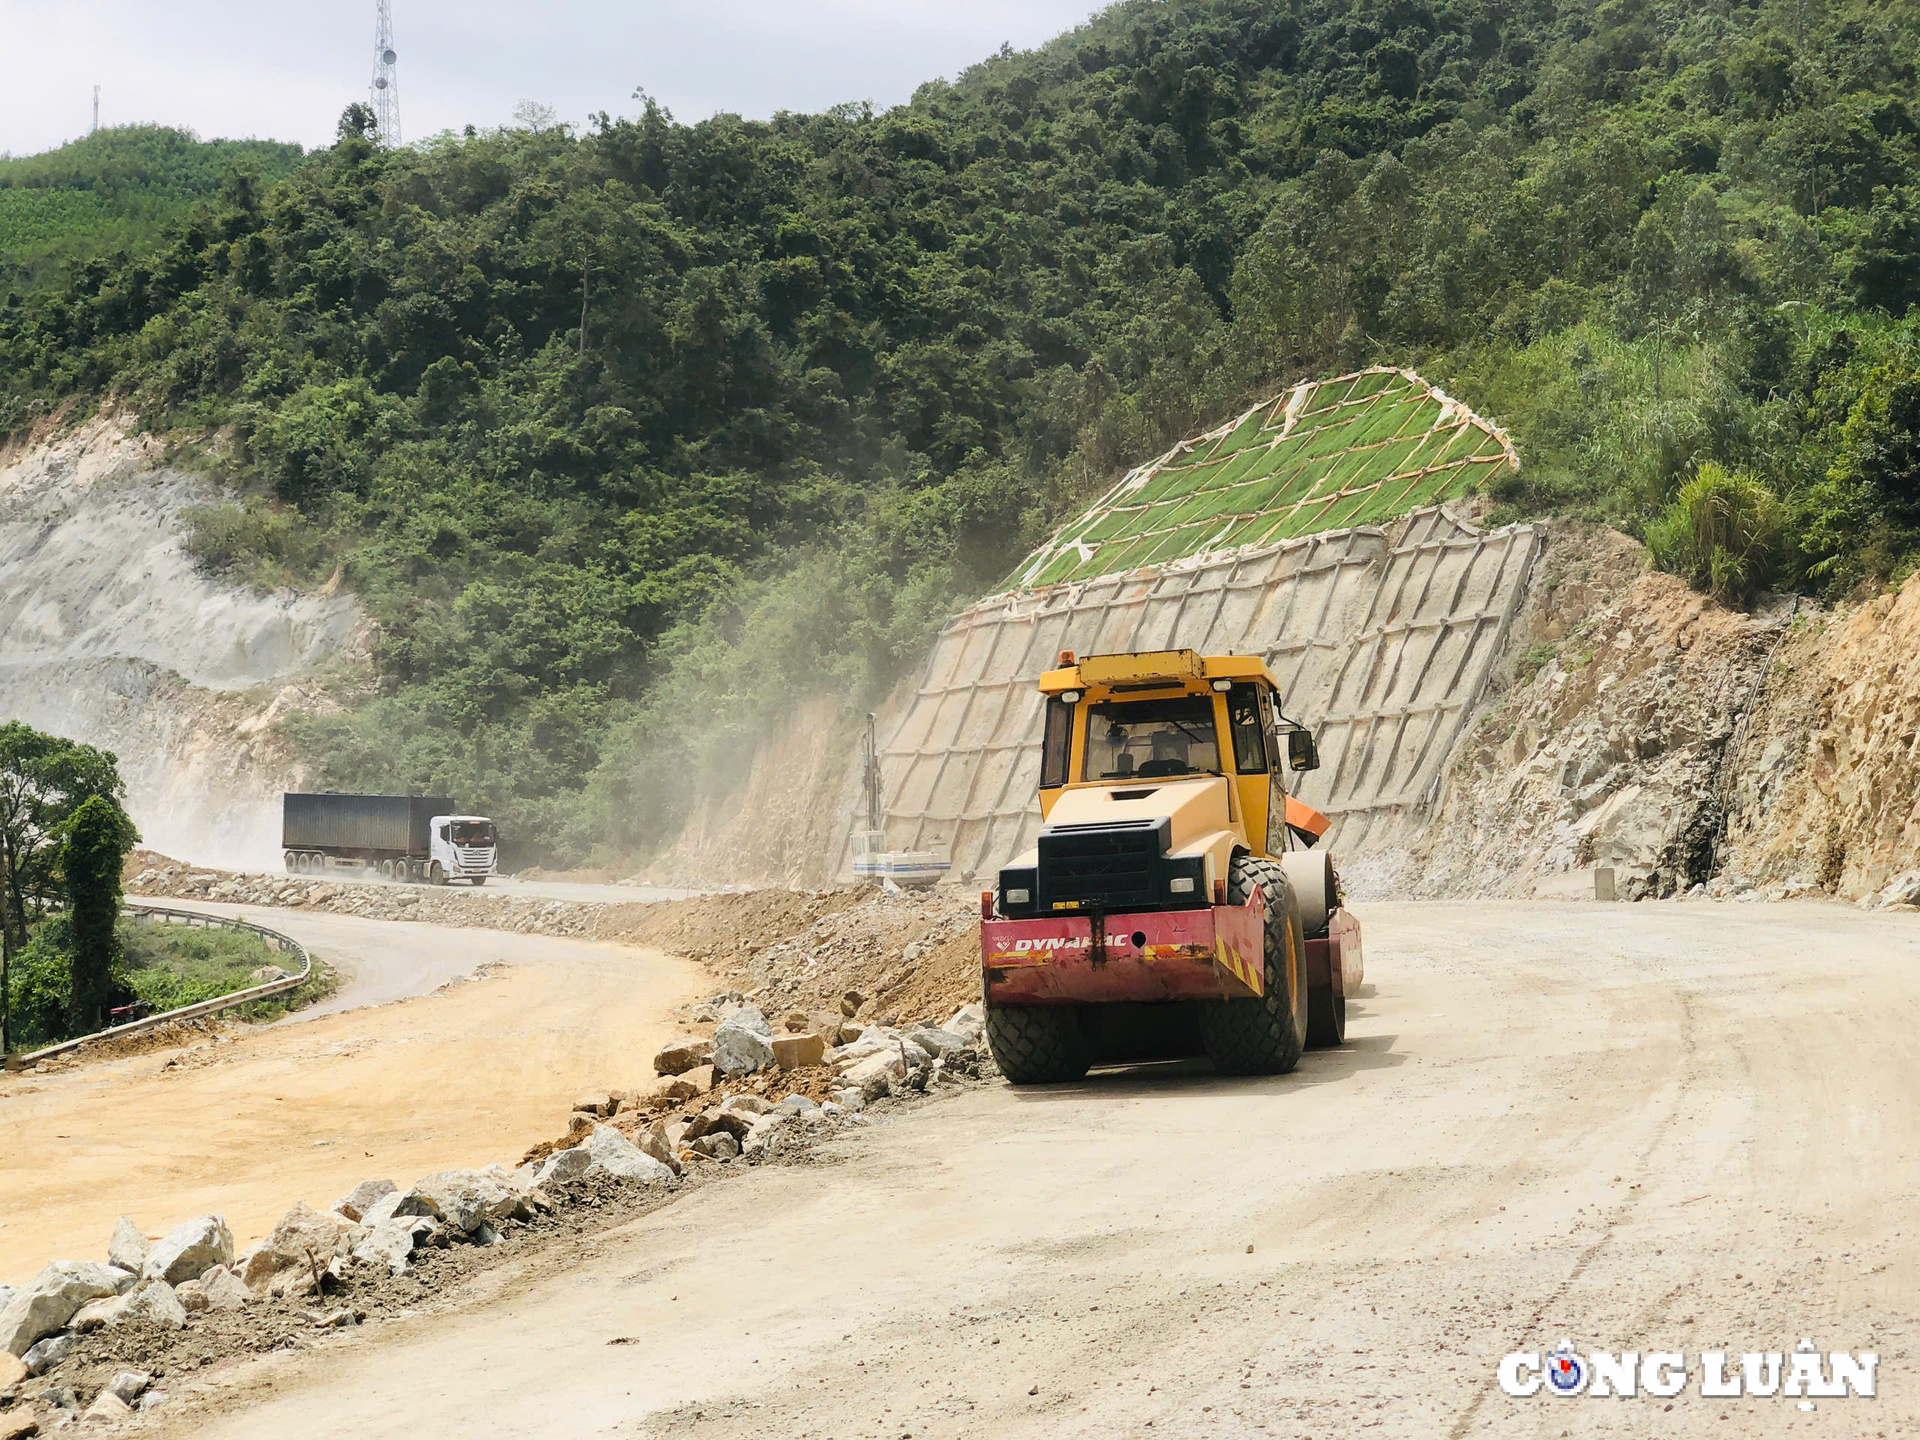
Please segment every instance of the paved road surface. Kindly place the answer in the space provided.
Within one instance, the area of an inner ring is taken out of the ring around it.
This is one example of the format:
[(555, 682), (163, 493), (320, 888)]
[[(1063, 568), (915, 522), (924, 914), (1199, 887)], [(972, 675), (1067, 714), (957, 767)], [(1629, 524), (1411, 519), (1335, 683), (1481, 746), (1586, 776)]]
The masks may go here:
[[(672, 1008), (710, 988), (703, 968), (653, 952), (625, 946), (289, 910), (209, 905), (195, 908), (244, 913), (313, 947), (353, 978), (336, 1000), (340, 1005), (389, 1004), (255, 1029), (241, 1038), (92, 1064), (65, 1072), (0, 1075), (0, 1283), (27, 1279), (51, 1257), (100, 1258), (117, 1215), (126, 1214), (154, 1234), (198, 1213), (223, 1212), (241, 1244), (264, 1233), (296, 1199), (324, 1208), (368, 1175), (408, 1180), (437, 1169), (516, 1161), (529, 1143), (561, 1133), (572, 1103), (585, 1089), (650, 1083), (648, 1058), (669, 1033)], [(447, 979), (495, 960), (506, 964), (493, 978), (428, 994)]]
[(242, 905), (192, 899), (159, 898), (144, 902), (136, 897), (134, 903), (247, 920), (296, 939), (339, 972), (341, 986), (324, 1001), (293, 1014), (281, 1023), (297, 1024), (355, 1008), (390, 1003), (428, 993), (492, 960), (520, 961), (548, 957), (543, 938), (472, 928), (444, 927), (293, 908)]
[[(1367, 908), (1369, 997), (1354, 1006), (1351, 1044), (1274, 1081), (1222, 1081), (1190, 1065), (1106, 1072), (1056, 1090), (983, 1089), (909, 1111), (833, 1146), (830, 1165), (755, 1170), (630, 1225), (585, 1257), (557, 1250), (526, 1259), (448, 1314), (367, 1327), (334, 1351), (254, 1362), (237, 1387), (174, 1411), (167, 1434), (218, 1437), (420, 1436), (1005, 1437), (1895, 1435), (1920, 1425), (1920, 1109), (1920, 921), (1826, 906), (1379, 905)], [(1789, 1350), (1803, 1334), (1832, 1349), (1878, 1349), (1882, 1397), (1802, 1412), (1782, 1400), (1507, 1400), (1492, 1384), (1500, 1355), (1557, 1341), (1620, 1349)]]

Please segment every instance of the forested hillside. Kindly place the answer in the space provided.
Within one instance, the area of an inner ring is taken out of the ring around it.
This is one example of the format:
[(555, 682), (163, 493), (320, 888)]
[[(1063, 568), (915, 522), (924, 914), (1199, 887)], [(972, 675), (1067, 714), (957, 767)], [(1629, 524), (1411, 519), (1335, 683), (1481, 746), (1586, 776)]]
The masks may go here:
[(213, 200), (236, 172), (246, 171), (270, 182), (285, 177), (303, 158), (300, 146), (267, 141), (201, 141), (181, 131), (153, 124), (103, 129), (50, 152), (19, 158), (0, 156), (0, 289), (35, 289), (60, 283), (70, 263), (116, 252), (149, 249), (198, 202)]
[(1409, 363), (1511, 428), (1524, 463), (1502, 512), (1576, 511), (1649, 535), (1662, 561), (1735, 599), (1761, 584), (1838, 591), (1900, 573), (1920, 546), (1920, 360), (1908, 311), (1920, 288), (1915, 10), (1903, 5), (1770, 0), (1756, 6), (1573, 0), (1127, 0), (1035, 53), (1004, 52), (894, 108), (679, 125), (655, 105), (590, 129), (499, 130), (379, 151), (350, 110), (338, 141), (276, 185), (237, 180), (148, 255), (83, 265), (59, 292), (8, 298), (0, 315), (0, 430), (22, 428), (64, 397), (120, 396), (156, 424), (222, 439), (206, 456), (254, 498), (199, 517), (200, 554), (262, 582), (342, 572), (384, 626), (384, 693), (347, 716), (303, 722), (334, 783), (422, 786), (468, 797), (562, 858), (641, 853), (672, 831), (696, 777), (726, 763), (798, 693), (828, 688), (858, 703), (912, 662), (952, 605), (993, 588), (1050, 523), (1128, 464), (1251, 396), (1332, 366)]

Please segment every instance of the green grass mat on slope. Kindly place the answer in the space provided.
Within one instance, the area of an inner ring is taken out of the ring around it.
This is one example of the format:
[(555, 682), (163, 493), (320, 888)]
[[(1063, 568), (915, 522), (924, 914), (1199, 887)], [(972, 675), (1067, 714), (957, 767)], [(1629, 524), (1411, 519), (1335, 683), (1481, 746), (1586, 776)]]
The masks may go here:
[(1512, 447), (1498, 430), (1409, 371), (1380, 367), (1324, 381), (1303, 383), (1197, 440), (1187, 441), (1130, 474), (1023, 563), (1009, 585), (1031, 587), (1077, 581), (1212, 552), (1270, 543), (1332, 528), (1387, 521), (1416, 508), (1485, 488), (1493, 470), (1518, 468)]

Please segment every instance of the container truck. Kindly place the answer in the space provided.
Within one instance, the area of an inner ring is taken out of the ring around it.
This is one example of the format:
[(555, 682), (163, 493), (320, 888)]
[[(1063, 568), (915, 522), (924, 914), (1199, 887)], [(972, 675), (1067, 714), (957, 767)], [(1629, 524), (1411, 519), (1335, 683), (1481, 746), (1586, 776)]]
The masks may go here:
[(314, 874), (335, 871), (371, 871), (382, 878), (440, 885), (459, 878), (478, 888), (496, 871), (497, 831), (489, 817), (461, 814), (455, 801), (442, 797), (376, 795), (325, 792), (283, 794), (283, 846), (286, 869), (289, 874)]

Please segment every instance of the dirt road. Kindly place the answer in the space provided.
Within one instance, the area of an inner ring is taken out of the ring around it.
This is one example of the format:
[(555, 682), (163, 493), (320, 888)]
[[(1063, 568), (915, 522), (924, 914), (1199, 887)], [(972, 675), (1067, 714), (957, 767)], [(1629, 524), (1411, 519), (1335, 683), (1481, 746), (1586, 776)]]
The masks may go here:
[[(224, 1213), (241, 1243), (266, 1231), (297, 1198), (324, 1207), (364, 1177), (383, 1174), (405, 1181), (436, 1169), (515, 1161), (526, 1144), (560, 1130), (573, 1100), (586, 1088), (650, 1083), (647, 1059), (668, 1032), (667, 1014), (707, 984), (700, 966), (631, 947), (294, 911), (212, 905), (194, 907), (244, 915), (299, 938), (350, 976), (332, 1006), (368, 1005), (410, 994), (419, 998), (260, 1029), (231, 1041), (143, 1055), (59, 1073), (0, 1076), (0, 1280), (24, 1280), (51, 1257), (99, 1258), (120, 1213), (155, 1232), (202, 1212)], [(427, 994), (450, 977), (498, 960), (505, 967), (485, 980)]]
[(332, 996), (287, 1018), (289, 1023), (301, 1023), (351, 1009), (386, 1004), (426, 994), (492, 960), (546, 960), (553, 955), (522, 936), (474, 929), (449, 930), (442, 927), (280, 907), (242, 905), (185, 898), (136, 903), (247, 920), (290, 936), (335, 967), (342, 981)]
[[(1368, 907), (1370, 997), (1355, 1005), (1349, 1049), (1310, 1055), (1294, 1077), (1228, 1082), (1183, 1065), (1100, 1073), (1070, 1088), (1018, 1091), (999, 1086), (921, 1107), (836, 1145), (833, 1165), (755, 1170), (609, 1235), (593, 1253), (529, 1257), (447, 1314), (367, 1327), (333, 1351), (266, 1360), (172, 1414), (170, 1433), (225, 1437), (367, 1435), (797, 1437), (1322, 1436), (1904, 1434), (1920, 1419), (1914, 1326), (1920, 1321), (1920, 1112), (1920, 922), (1828, 906), (1495, 904)], [(1509, 1400), (1493, 1387), (1499, 1357), (1565, 1337), (1587, 1346), (1688, 1351), (1789, 1350), (1805, 1334), (1826, 1348), (1879, 1350), (1882, 1398), (1798, 1411), (1791, 1400), (1702, 1400), (1695, 1383), (1675, 1401)]]

